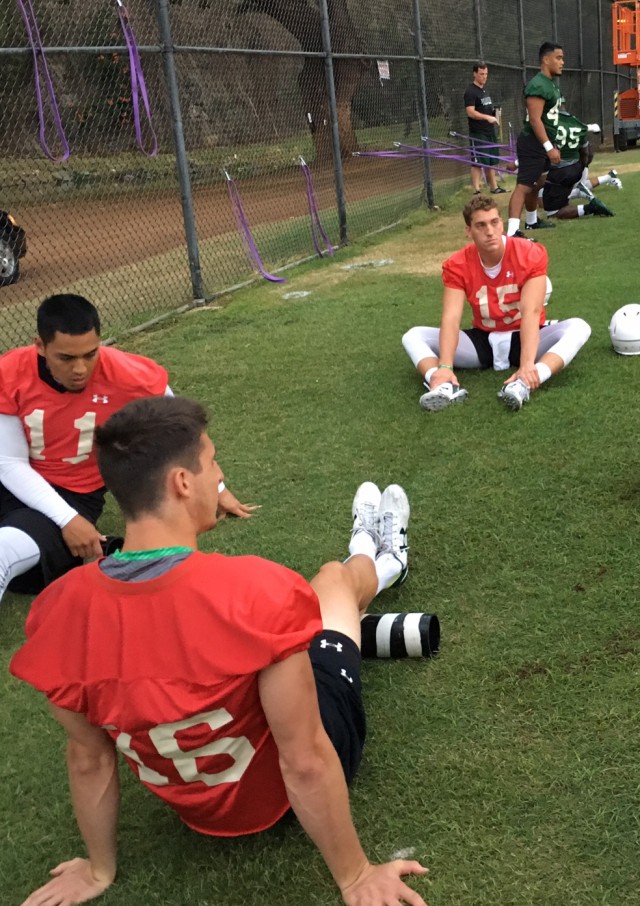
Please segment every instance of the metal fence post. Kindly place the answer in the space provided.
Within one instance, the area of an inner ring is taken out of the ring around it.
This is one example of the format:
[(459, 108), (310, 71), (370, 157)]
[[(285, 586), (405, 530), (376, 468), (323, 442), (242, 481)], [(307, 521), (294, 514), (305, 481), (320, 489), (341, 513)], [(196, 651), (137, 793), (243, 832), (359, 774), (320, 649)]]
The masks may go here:
[(520, 60), (522, 72), (523, 85), (526, 85), (527, 81), (526, 50), (523, 5), (523, 0), (518, 0), (518, 30), (519, 38)]
[[(428, 118), (426, 84), (424, 58), (422, 43), (422, 31), (420, 5), (420, 0), (413, 0), (414, 26), (414, 39), (417, 61), (417, 69), (419, 100), (419, 115), (422, 147), (426, 149), (428, 144), (424, 137), (428, 136), (429, 123)], [(425, 196), (429, 207), (434, 207), (434, 200), (433, 183), (431, 173), (430, 157), (426, 153), (423, 157), (423, 175)]]
[(480, 0), (474, 0), (474, 13), (476, 32), (476, 37), (477, 57), (478, 61), (483, 61), (484, 57), (483, 51), (482, 32), (482, 21), (480, 7)]
[(176, 156), (176, 163), (181, 194), (181, 199), (187, 248), (193, 295), (196, 300), (205, 299), (205, 294), (200, 263), (198, 242), (193, 203), (190, 175), (186, 152), (182, 119), (168, 6), (168, 0), (157, 0), (156, 8), (163, 49), (162, 53), (164, 70), (170, 105), (172, 127)]
[(598, 41), (599, 55), (598, 59), (599, 71), (600, 95), (600, 104), (602, 129), (604, 129), (605, 115), (604, 92), (604, 75), (603, 68), (604, 64), (603, 41), (602, 6), (602, 0), (597, 0)]
[(551, 0), (551, 12), (552, 34), (552, 39), (555, 44), (558, 40), (557, 17), (557, 4), (556, 0)]
[(348, 240), (346, 205), (338, 119), (331, 40), (328, 0), (320, 0), (320, 12), (323, 50), (325, 55), (325, 67), (326, 85), (328, 97), (333, 151), (337, 201), (339, 221), (340, 244), (346, 244)]
[(582, 4), (578, 1), (578, 36), (579, 58), (579, 65), (580, 69), (579, 76), (579, 91), (581, 116), (583, 119), (585, 115), (584, 110), (584, 42), (583, 25)]

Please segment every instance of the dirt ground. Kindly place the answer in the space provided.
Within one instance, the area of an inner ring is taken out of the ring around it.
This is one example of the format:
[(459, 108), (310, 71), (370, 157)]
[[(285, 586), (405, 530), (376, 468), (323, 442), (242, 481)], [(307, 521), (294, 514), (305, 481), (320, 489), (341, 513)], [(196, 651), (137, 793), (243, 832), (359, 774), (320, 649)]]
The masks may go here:
[[(31, 300), (34, 296), (46, 294), (77, 279), (107, 272), (123, 265), (134, 265), (151, 257), (186, 246), (179, 192), (177, 186), (175, 191), (121, 192), (92, 199), (76, 198), (45, 205), (24, 206), (12, 212), (27, 234), (28, 254), (21, 262), (21, 277), (18, 284), (0, 289), (0, 308)], [(286, 172), (238, 182), (245, 210), (252, 227), (307, 215), (307, 206), (304, 181), (298, 167)], [(414, 188), (419, 195), (422, 177), (422, 162), (366, 158), (347, 160), (344, 170), (347, 204)], [(203, 241), (236, 230), (226, 186), (222, 185), (193, 189), (194, 207), (199, 239)], [(336, 209), (336, 200), (332, 169), (313, 174), (319, 209)]]

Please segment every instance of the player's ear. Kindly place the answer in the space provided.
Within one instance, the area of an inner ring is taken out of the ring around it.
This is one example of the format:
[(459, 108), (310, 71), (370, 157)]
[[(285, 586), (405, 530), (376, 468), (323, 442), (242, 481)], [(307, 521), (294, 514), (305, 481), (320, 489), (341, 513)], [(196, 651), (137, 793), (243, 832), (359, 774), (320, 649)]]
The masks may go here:
[(177, 466), (170, 469), (166, 478), (166, 488), (169, 494), (174, 498), (183, 499), (191, 497), (191, 487), (190, 474), (187, 469)]
[(42, 339), (37, 335), (34, 340), (34, 344), (39, 354), (44, 354), (45, 349), (45, 345)]

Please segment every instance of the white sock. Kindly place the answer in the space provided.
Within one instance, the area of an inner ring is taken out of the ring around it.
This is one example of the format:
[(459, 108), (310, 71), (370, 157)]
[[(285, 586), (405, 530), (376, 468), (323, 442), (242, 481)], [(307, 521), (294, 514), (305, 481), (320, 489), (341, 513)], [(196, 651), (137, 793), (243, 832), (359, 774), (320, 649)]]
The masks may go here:
[(578, 217), (582, 217), (585, 216), (585, 205), (577, 205)]
[(402, 566), (397, 558), (391, 553), (386, 552), (377, 557), (375, 561), (376, 572), (378, 579), (378, 586), (376, 594), (389, 587), (400, 575), (402, 571)]
[(509, 218), (508, 222), (507, 231), (507, 236), (513, 236), (515, 232), (519, 230), (520, 226), (520, 218)]
[(600, 185), (605, 185), (611, 182), (612, 178), (609, 174), (605, 174), (607, 175), (599, 176), (597, 178), (597, 184)]
[(425, 374), (424, 379), (425, 386), (429, 387), (430, 385), (431, 379), (433, 375), (437, 369), (437, 365), (427, 370)]
[(10, 526), (0, 527), (0, 601), (10, 582), (16, 577), (26, 572), (38, 563), (40, 559), (40, 550), (35, 541), (23, 531)]
[(551, 376), (551, 371), (549, 367), (546, 363), (539, 362), (535, 364), (535, 368), (538, 374), (541, 384), (548, 380)]
[(354, 533), (349, 544), (349, 552), (350, 556), (361, 555), (365, 555), (375, 560), (377, 549), (377, 544), (375, 539), (367, 531), (361, 530)]
[(537, 211), (525, 211), (525, 223), (530, 226), (537, 223), (538, 218)]

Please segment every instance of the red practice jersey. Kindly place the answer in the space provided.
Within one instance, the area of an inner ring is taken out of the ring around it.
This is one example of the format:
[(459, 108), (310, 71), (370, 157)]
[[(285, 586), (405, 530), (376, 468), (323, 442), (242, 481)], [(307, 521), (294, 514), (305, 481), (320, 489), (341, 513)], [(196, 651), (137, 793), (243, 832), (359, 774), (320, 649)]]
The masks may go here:
[(26, 625), (27, 641), (11, 661), (10, 672), (44, 692), (53, 704), (84, 715), (91, 724), (105, 728), (142, 782), (169, 805), (192, 829), (206, 834), (230, 836), (260, 831), (274, 824), (289, 808), (276, 747), (259, 700), (258, 671), (305, 649), (322, 627), (317, 595), (301, 576), (281, 566), (257, 557), (231, 557), (196, 552), (158, 578), (128, 583), (105, 576), (96, 562), (73, 570), (44, 590), (33, 603)]
[[(446, 287), (463, 290), (473, 311), (473, 327), (489, 332), (519, 330), (521, 317), (519, 305), (522, 288), (529, 279), (547, 274), (548, 253), (543, 245), (515, 237), (507, 237), (501, 271), (495, 279), (490, 278), (483, 269), (477, 249), (473, 242), (457, 252), (444, 262), (442, 279)], [(540, 325), (544, 324), (546, 316), (543, 308), (540, 317)]]
[(14, 349), (0, 357), (0, 413), (20, 417), (30, 446), (29, 454), (31, 467), (50, 483), (76, 492), (87, 493), (102, 487), (103, 482), (98, 469), (94, 448), (94, 430), (128, 402), (141, 397), (161, 395), (165, 392), (168, 380), (166, 370), (149, 358), (127, 353), (111, 347), (100, 347), (98, 359), (87, 386), (78, 393), (58, 391), (40, 378), (38, 368), (38, 354), (35, 346)]

